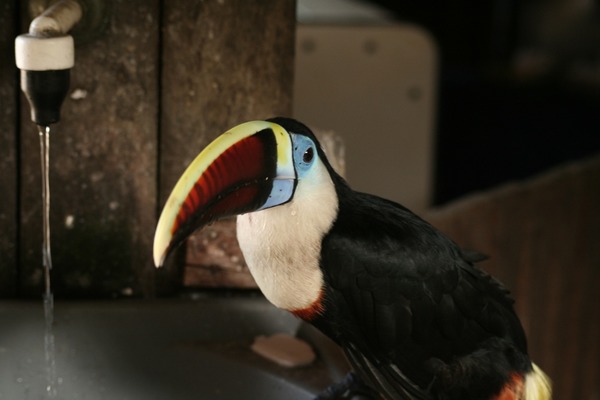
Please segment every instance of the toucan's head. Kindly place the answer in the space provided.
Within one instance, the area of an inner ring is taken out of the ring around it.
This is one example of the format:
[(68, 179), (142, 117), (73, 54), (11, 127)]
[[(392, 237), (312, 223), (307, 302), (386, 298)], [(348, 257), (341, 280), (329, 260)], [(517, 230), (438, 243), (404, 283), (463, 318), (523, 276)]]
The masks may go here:
[(298, 183), (308, 176), (315, 180), (315, 175), (334, 174), (315, 136), (306, 126), (294, 120), (285, 118), (276, 118), (266, 121), (250, 121), (237, 126), (219, 136), (196, 157), (180, 178), (169, 197), (160, 216), (154, 239), (154, 261), (157, 266), (161, 266), (171, 251), (180, 244), (194, 231), (220, 218), (271, 208), (290, 202), (298, 188)]

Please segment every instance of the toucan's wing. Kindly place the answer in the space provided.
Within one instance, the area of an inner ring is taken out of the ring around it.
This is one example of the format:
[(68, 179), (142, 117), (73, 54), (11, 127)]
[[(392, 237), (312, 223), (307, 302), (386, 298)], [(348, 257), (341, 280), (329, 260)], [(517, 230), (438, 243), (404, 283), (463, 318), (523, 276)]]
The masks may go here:
[(392, 202), (361, 193), (351, 192), (340, 196), (340, 207), (337, 220), (323, 243), (322, 262), (330, 296), (337, 298), (328, 302), (330, 319), (338, 318), (332, 328), (332, 335), (351, 335), (350, 341), (379, 367), (384, 366), (383, 373), (397, 380), (399, 389), (407, 384), (427, 388), (433, 383), (434, 375), (449, 361), (474, 352), (479, 344), (491, 337), (516, 339), (519, 347), (526, 348), (523, 332), (512, 308), (512, 300), (505, 289), (488, 275), (472, 266), (455, 244), (428, 224), (404, 208)]
[(360, 350), (351, 343), (346, 343), (343, 347), (346, 355), (348, 359), (362, 379), (374, 388), (378, 388), (380, 393), (388, 400), (430, 400), (431, 396), (424, 390), (417, 386), (409, 379), (392, 363), (386, 362), (375, 364), (365, 356), (364, 352)]

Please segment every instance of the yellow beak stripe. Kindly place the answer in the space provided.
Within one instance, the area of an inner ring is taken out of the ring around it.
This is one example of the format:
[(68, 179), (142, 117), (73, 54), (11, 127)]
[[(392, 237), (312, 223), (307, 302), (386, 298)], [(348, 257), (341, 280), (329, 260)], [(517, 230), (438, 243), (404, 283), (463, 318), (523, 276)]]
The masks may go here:
[(291, 138), (287, 131), (277, 124), (265, 121), (251, 121), (239, 125), (222, 134), (207, 146), (191, 163), (177, 182), (166, 203), (159, 219), (155, 234), (153, 254), (154, 262), (157, 267), (162, 265), (171, 248), (171, 243), (177, 226), (177, 219), (186, 200), (201, 177), (220, 156), (237, 143), (261, 131), (269, 129), (273, 132), (277, 147), (277, 177), (294, 178), (295, 173), (293, 166)]

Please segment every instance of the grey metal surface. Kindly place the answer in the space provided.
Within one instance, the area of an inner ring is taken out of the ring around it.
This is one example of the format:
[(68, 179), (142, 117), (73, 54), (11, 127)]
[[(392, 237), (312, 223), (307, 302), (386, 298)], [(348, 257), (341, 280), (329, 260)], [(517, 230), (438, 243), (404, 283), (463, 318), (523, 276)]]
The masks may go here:
[[(57, 302), (55, 308), (56, 368), (58, 399), (109, 400), (195, 399), (309, 399), (329, 383), (329, 372), (321, 360), (308, 367), (292, 370), (276, 366), (251, 352), (249, 346), (255, 336), (280, 332), (294, 334), (301, 323), (292, 316), (271, 306), (260, 295), (224, 298), (209, 297), (195, 300), (169, 300), (149, 301), (127, 300), (81, 302)], [(0, 305), (0, 399), (46, 399), (46, 363), (44, 353), (44, 316), (41, 302), (2, 301)]]

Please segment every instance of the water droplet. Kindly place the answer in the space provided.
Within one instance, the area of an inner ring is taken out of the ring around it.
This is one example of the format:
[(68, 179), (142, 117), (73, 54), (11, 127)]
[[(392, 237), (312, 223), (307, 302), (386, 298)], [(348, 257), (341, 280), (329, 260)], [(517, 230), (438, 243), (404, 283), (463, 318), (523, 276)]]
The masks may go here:
[(86, 98), (88, 94), (87, 90), (77, 88), (71, 93), (70, 98), (74, 100), (81, 100)]
[(74, 226), (75, 219), (74, 215), (67, 215), (65, 218), (65, 227), (68, 229), (72, 229)]

